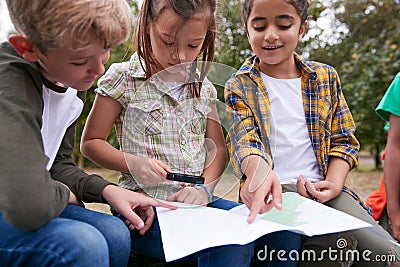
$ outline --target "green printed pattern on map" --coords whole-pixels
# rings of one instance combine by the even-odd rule
[[[308,223],[304,221],[301,221],[298,217],[300,214],[300,212],[296,211],[297,209],[305,200],[301,198],[295,193],[287,193],[283,195],[282,203],[283,209],[280,211],[275,208],[264,214],[259,218],[261,219],[276,223],[293,227],[297,227]]]

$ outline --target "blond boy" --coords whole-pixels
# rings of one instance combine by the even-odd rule
[[[115,186],[97,175],[89,175],[76,167],[71,157],[74,144],[76,122],[82,110],[85,91],[89,89],[97,77],[102,74],[111,49],[127,38],[131,28],[131,10],[125,0],[6,0],[10,15],[17,32],[9,37],[9,41],[0,45],[0,153],[0,266],[125,266],[129,257],[130,238],[127,226],[115,217],[85,209],[81,201],[109,203],[143,234],[151,225],[154,215],[151,205],[162,205],[149,198]]]

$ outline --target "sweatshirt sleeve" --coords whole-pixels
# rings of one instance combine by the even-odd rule
[[[0,209],[5,220],[12,225],[27,230],[35,230],[60,214],[65,208],[69,199],[69,189],[53,180],[45,168],[48,160],[44,152],[40,130],[42,121],[42,105],[40,81],[40,77],[34,67],[14,56],[6,57],[2,46],[0,51],[2,59],[0,61],[0,142],[0,164],[1,168],[0,177]]]

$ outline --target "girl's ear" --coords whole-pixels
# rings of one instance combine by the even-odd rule
[[[307,20],[302,24],[304,25],[301,25],[299,32],[299,36],[298,41],[300,42],[304,36],[308,25],[308,21]]]
[[[36,62],[38,59],[35,49],[30,44],[25,36],[17,34],[11,34],[8,39],[11,44],[19,55],[20,55],[26,60],[30,62]]]
[[[151,23],[146,23],[146,34],[149,35],[150,35],[151,28],[149,27],[151,27]]]

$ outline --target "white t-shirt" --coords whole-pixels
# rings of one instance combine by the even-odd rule
[[[83,102],[77,95],[78,91],[69,87],[65,93],[59,93],[50,89],[43,85],[43,96],[44,108],[42,116],[42,122],[43,120],[41,131],[45,154],[49,159],[46,168],[48,171],[53,164],[55,158],[68,127],[80,116],[83,108]]]
[[[271,109],[271,131],[270,146],[274,164],[273,170],[280,180],[281,184],[294,184],[299,176],[302,175],[311,181],[318,181],[322,179],[309,136],[303,107],[301,85],[301,78],[289,79],[277,79],[261,73],[261,76],[267,88]]]

